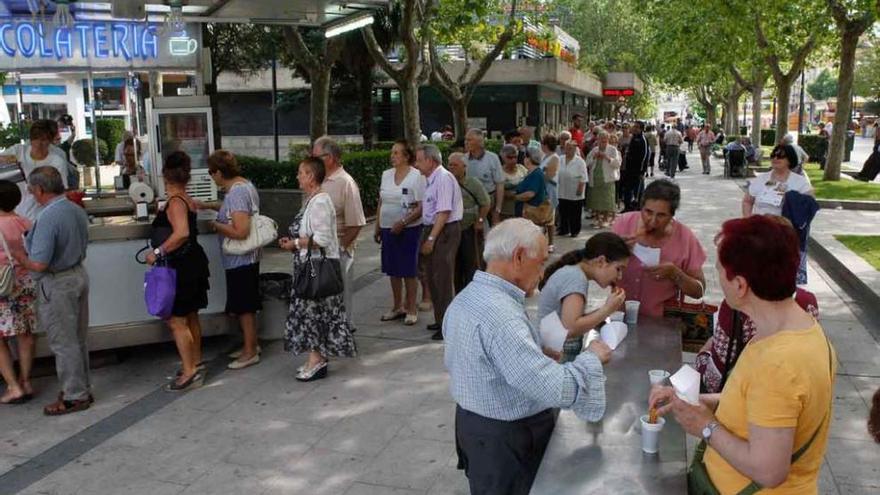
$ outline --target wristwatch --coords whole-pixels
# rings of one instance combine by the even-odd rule
[[[704,440],[708,445],[710,438],[714,432],[720,425],[717,421],[711,421],[703,428],[702,432],[702,436]]]
[[[153,254],[157,257],[163,257],[164,255],[164,253],[160,246],[158,247],[153,250]]]
[[[427,239],[428,242],[433,242],[435,241],[435,237],[433,236],[428,236]]]

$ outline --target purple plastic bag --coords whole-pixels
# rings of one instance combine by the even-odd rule
[[[176,292],[176,270],[165,266],[154,266],[145,273],[144,281],[145,293],[145,301],[148,313],[165,320],[171,316]]]

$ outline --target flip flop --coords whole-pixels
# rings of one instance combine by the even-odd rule
[[[23,404],[27,402],[32,399],[32,394],[29,398],[27,393],[17,398],[5,402],[1,401],[0,400],[0,404],[5,405],[16,405]]]
[[[43,411],[46,416],[59,416],[81,411],[88,409],[92,403],[89,398],[74,401],[60,400],[45,407]]]

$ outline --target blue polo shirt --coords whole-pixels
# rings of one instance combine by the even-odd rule
[[[60,272],[71,268],[82,262],[85,258],[88,242],[88,217],[83,208],[67,200],[64,196],[59,196],[43,206],[37,215],[36,221],[26,237],[26,246],[31,260],[48,265],[48,272]]]

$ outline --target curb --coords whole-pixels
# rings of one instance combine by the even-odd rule
[[[880,202],[876,201],[844,200],[822,199],[817,199],[819,206],[824,209],[837,209],[863,211],[880,211]]]
[[[869,287],[866,283],[853,273],[850,269],[819,242],[814,237],[810,236],[808,242],[809,257],[813,258],[819,265],[852,299],[854,304],[850,307],[876,341],[880,342],[880,326],[865,323],[880,321],[880,295]]]

